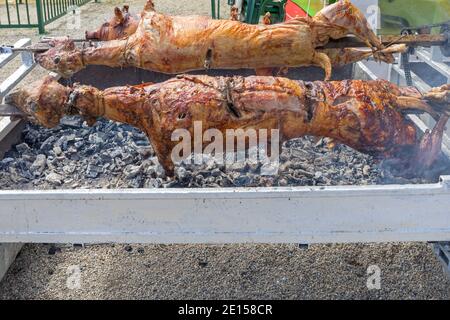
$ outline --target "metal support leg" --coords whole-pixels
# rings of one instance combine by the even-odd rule
[[[435,242],[437,243],[433,243],[433,250],[440,262],[442,263],[444,271],[450,279],[450,242]]]
[[[24,244],[18,243],[0,243],[0,281],[2,280],[10,266],[12,264],[23,245]]]

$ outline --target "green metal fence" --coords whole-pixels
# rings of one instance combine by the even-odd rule
[[[49,24],[67,13],[77,7],[87,3],[92,0],[0,0],[0,28],[38,28],[41,34],[45,33],[45,25]]]

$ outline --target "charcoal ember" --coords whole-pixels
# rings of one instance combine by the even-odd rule
[[[83,137],[87,137],[91,132],[91,129],[83,129],[78,132],[79,136]],[[84,127],[84,124],[83,125]]]
[[[35,159],[35,155],[33,153],[29,153],[27,154],[23,154],[21,158],[23,159],[21,160],[23,160],[31,165],[34,161]]]
[[[99,154],[101,161],[107,163],[111,163],[113,159],[112,155],[110,154],[112,153],[107,152],[103,152]]]
[[[10,157],[6,157],[8,158],[5,158],[0,162],[2,167],[8,167],[10,164],[15,162],[15,159]]]
[[[22,154],[22,153],[26,153],[26,152],[30,151],[30,148],[27,143],[21,143],[17,145],[16,144],[15,148],[17,151],[18,152]]]
[[[237,161],[231,164],[226,166],[227,169],[230,170],[234,171],[238,171],[242,172],[248,170],[248,164],[244,161]]]
[[[116,148],[109,152],[109,155],[113,158],[121,157],[122,156],[122,152],[120,148]]]
[[[60,121],[60,125],[63,127],[75,128],[76,129],[81,128],[83,123],[83,119],[81,117],[77,116],[65,116],[67,117],[63,117]]]
[[[188,176],[188,172],[184,167],[181,167],[177,168],[175,172],[176,176],[179,180],[183,180],[187,178]]]
[[[53,149],[53,153],[57,156],[61,155],[62,154],[62,150],[61,147],[57,146],[56,145]]]
[[[70,137],[66,135],[63,135],[55,142],[52,149],[56,148],[60,148],[62,150],[66,150],[68,146],[69,140]]]
[[[88,164],[87,169],[86,167],[86,172],[85,176],[88,178],[96,178],[98,177],[101,172],[102,174],[102,168],[98,166],[92,164]]]
[[[79,161],[83,158],[79,155],[81,154],[75,153],[71,154],[67,156],[69,157],[71,161]]]
[[[45,155],[43,154],[38,154],[35,160],[30,167],[30,171],[36,176],[40,176],[43,172],[45,168],[47,163],[47,159]]]
[[[77,169],[78,168],[74,165],[65,165],[63,168],[63,172],[68,175],[70,175],[74,173]]]
[[[222,175],[222,171],[218,168],[216,168],[211,171],[211,175],[214,177],[218,177]]]
[[[110,137],[116,136],[115,135],[118,129],[118,124],[116,122],[110,121],[105,124],[104,131],[109,134],[109,138]]]
[[[69,155],[72,154],[77,153],[78,151],[76,147],[75,146],[71,146],[66,150],[65,154]]]
[[[133,179],[127,181],[127,183],[126,183],[128,188],[141,188],[145,182],[143,177],[142,176],[138,176]]]
[[[125,178],[128,179],[132,179],[142,173],[143,169],[144,168],[140,165],[141,166],[132,165],[128,165],[130,166],[125,167],[124,172]]]
[[[102,144],[105,142],[106,134],[101,132],[96,132],[94,133],[89,135],[88,141],[93,144],[100,145],[98,144]]]
[[[84,141],[78,141],[74,143],[74,147],[77,149],[78,149],[82,148],[85,143]]]
[[[288,181],[286,178],[281,178],[280,180],[279,178],[278,185],[281,186],[287,186],[289,182]]]
[[[64,179],[65,178],[61,175],[55,172],[51,172],[46,175],[45,180],[51,184],[56,185],[61,185],[61,184]]]
[[[70,133],[66,133],[64,134],[66,138],[65,140],[68,142],[77,141],[75,140],[80,140],[80,138],[77,138],[77,135],[73,133],[69,134]]]
[[[23,135],[23,141],[27,143],[32,146],[33,146],[38,143],[39,139],[42,139],[44,135],[40,134],[39,133],[39,132],[30,127],[26,127],[24,130]]]
[[[135,159],[134,158],[132,155],[126,152],[123,152],[121,155],[122,159],[122,163],[126,165],[128,165],[134,162]]]
[[[17,173],[22,177],[28,179],[32,179],[33,177],[33,176],[29,170],[29,163],[24,160],[21,158],[16,161],[14,165],[17,170]]]
[[[365,165],[362,170],[364,175],[367,176],[371,173],[370,172],[371,169],[369,165]]]
[[[253,177],[247,174],[245,175],[239,176],[235,179],[234,180],[234,184],[239,187],[241,187],[250,186],[253,181]]]
[[[179,186],[179,182],[176,180],[169,180],[171,181],[163,182],[163,187],[166,188],[170,188]]]
[[[156,177],[161,178],[165,178],[166,176],[165,172],[162,166],[158,163],[154,168],[156,176]]]
[[[90,144],[83,152],[84,154],[88,156],[96,154],[100,149],[100,146],[97,144]]]
[[[145,137],[146,138],[141,139],[143,138],[137,138],[135,142],[134,142],[136,146],[143,147],[145,147],[149,145],[149,142],[147,138]]]
[[[144,186],[146,188],[161,188],[163,185],[163,179],[159,178],[150,178],[145,181]]]

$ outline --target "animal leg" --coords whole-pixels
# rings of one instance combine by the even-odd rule
[[[403,52],[407,49],[405,45],[401,44],[402,45],[395,45],[385,49],[375,52],[370,49],[352,48],[344,48],[322,49],[318,51],[325,53],[330,59],[332,65],[336,67],[343,66],[349,64],[358,62],[373,56],[376,61],[380,61],[388,63],[393,63],[395,60],[391,53]]]
[[[371,28],[367,20],[360,10],[356,7],[348,0],[340,0],[334,4],[326,7],[316,14],[313,18],[314,21],[323,22],[330,25],[330,28],[326,28],[326,35],[334,39],[341,38],[349,34],[353,34],[368,45],[369,48],[373,48],[382,49],[383,47],[382,43]],[[342,28],[336,28],[336,26],[340,27]]]
[[[437,159],[441,151],[443,135],[445,130],[445,127],[450,117],[450,116],[444,113],[439,119],[432,131],[427,130],[422,138],[418,147],[416,155],[414,159],[413,167],[417,169],[425,169],[430,167]]]
[[[437,121],[436,125],[431,131],[427,130],[421,140],[417,148],[416,155],[413,159],[413,168],[420,170],[430,167],[437,159],[440,153],[442,145],[443,135],[446,129],[446,125],[450,117],[450,84],[432,89],[423,95],[422,100],[412,97],[401,97],[397,100],[406,108],[408,107],[425,111],[431,114]]]
[[[407,113],[409,111],[413,110],[417,110],[422,111],[429,114],[437,121],[440,117],[439,113],[434,110],[431,106],[421,99],[415,97],[407,96],[399,96],[396,100],[396,105],[399,109],[403,110]]]
[[[424,95],[425,100],[431,104],[432,104],[433,108],[438,110],[439,111],[444,112],[448,114],[450,113],[450,84],[448,84],[440,87],[431,89],[430,91],[425,94]]]
[[[325,74],[325,81],[326,81],[330,80],[332,71],[332,66],[331,61],[328,55],[322,52],[316,51],[313,57],[312,64],[320,67],[324,70]]]

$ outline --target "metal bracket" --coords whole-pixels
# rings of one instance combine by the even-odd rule
[[[444,272],[446,273],[450,280],[450,242],[435,242],[437,243],[433,243],[433,250],[440,262],[442,263]]]

